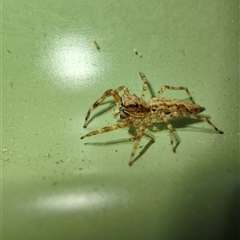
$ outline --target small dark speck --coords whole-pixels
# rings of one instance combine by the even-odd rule
[[[83,169],[81,168],[77,168],[81,171]]]
[[[57,185],[57,182],[53,182],[53,186]]]
[[[59,164],[59,162],[54,162],[57,164]]]
[[[8,49],[7,48],[8,53],[10,53],[12,52]]]
[[[117,152],[117,150],[114,151]]]

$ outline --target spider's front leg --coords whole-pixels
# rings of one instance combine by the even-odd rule
[[[99,134],[111,131],[121,128],[128,126],[132,124],[132,121],[129,119],[127,120],[114,125],[105,127],[94,131],[90,132],[87,134],[81,137],[81,139],[85,139],[83,138],[88,137]]]
[[[100,105],[106,98],[111,96],[113,97],[115,102],[120,105],[121,103],[121,97],[119,96],[119,92],[122,90],[124,90],[124,93],[128,93],[128,89],[126,87],[122,86],[120,87],[119,87],[115,90],[111,89],[107,90],[94,104],[90,107],[86,115],[85,120],[83,127],[86,128],[88,123],[88,120],[92,111]]]
[[[143,81],[144,81],[143,86],[141,97],[144,101],[145,100],[146,92],[148,88],[148,81],[145,74],[140,72],[139,73],[139,74]]]
[[[149,88],[150,94],[151,92],[151,97],[155,97],[155,94],[145,74],[141,72],[139,72],[139,74],[142,80],[143,80],[143,84],[141,97],[144,101],[145,100],[146,92]]]

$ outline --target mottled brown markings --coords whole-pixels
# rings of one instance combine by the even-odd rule
[[[137,148],[138,149],[140,141],[146,128],[154,123],[163,122],[166,124],[170,134],[170,144],[174,153],[179,142],[174,133],[174,129],[172,125],[169,121],[172,118],[189,118],[207,122],[212,127],[219,133],[222,134],[224,133],[216,127],[208,118],[196,115],[205,110],[205,108],[200,106],[195,103],[188,89],[182,86],[178,87],[174,87],[167,85],[163,86],[158,92],[157,96],[152,98],[148,104],[145,100],[146,92],[149,86],[148,81],[144,73],[139,72],[140,76],[143,80],[143,84],[141,98],[133,94],[130,94],[128,88],[123,86],[119,87],[115,90],[111,89],[107,90],[89,109],[85,118],[84,129],[88,124],[88,120],[92,111],[96,108],[108,97],[113,97],[116,104],[115,109],[114,116],[120,116],[121,122],[114,125],[105,127],[91,132],[81,137],[81,139],[95,135],[111,131],[128,126],[132,125],[137,128],[137,132],[129,163],[129,165],[132,165]],[[167,98],[162,98],[161,96],[165,90],[182,90],[186,92],[191,102],[187,102],[175,99]],[[118,94],[123,91],[122,97]],[[175,139],[176,144],[174,147],[174,140]]]

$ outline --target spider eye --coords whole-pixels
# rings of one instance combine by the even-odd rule
[[[127,107],[135,108],[139,106],[136,104],[131,104]]]

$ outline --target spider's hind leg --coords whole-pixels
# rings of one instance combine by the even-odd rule
[[[211,127],[215,129],[218,133],[223,134],[224,132],[220,130],[207,118],[202,116],[194,115],[190,115],[187,117],[201,121],[207,122]]]
[[[161,96],[166,89],[171,90],[182,90],[186,91],[186,92],[188,95],[191,101],[191,102],[195,104],[195,100],[194,102],[193,98],[190,93],[187,87],[179,86],[181,87],[175,87],[166,85],[162,87],[158,92],[158,93],[157,97],[161,97]]]

